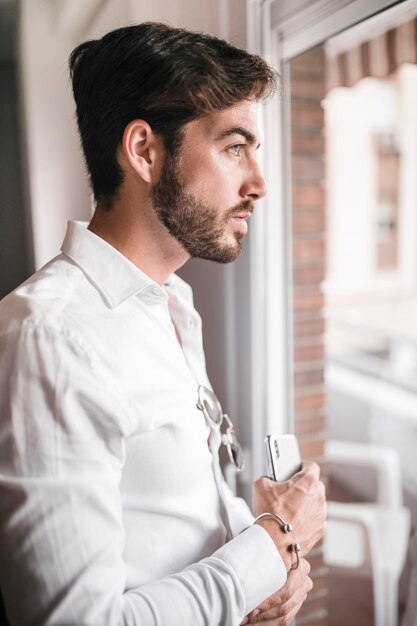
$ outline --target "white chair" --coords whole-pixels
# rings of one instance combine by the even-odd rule
[[[349,442],[329,441],[326,447],[326,457],[331,469],[343,466],[345,474],[350,466],[356,473],[356,478],[360,477],[359,467],[365,471],[372,467],[376,475],[376,492],[374,501],[348,503],[328,502],[328,529],[323,545],[325,562],[337,572],[372,579],[374,603],[375,626],[398,626],[398,583],[406,558],[410,528],[410,515],[408,509],[402,506],[402,497],[401,474],[398,456],[394,450],[380,446],[374,446]],[[352,488],[351,476],[346,474],[347,482]]]

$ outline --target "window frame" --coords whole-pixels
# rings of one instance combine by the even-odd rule
[[[236,414],[241,414],[248,459],[248,469],[240,479],[242,485],[247,485],[264,471],[263,437],[269,432],[290,432],[294,431],[293,397],[292,243],[291,212],[290,104],[285,92],[289,81],[288,66],[290,59],[331,38],[364,20],[388,10],[387,17],[404,13],[417,6],[417,0],[404,0],[400,3],[389,0],[315,0],[311,2],[288,0],[246,0],[248,51],[261,55],[281,73],[284,96],[262,106],[260,125],[263,146],[261,150],[260,159],[269,189],[268,195],[256,208],[256,218],[251,224],[248,249],[242,262],[228,268],[227,281],[229,296],[226,319],[228,342],[228,387],[231,391],[230,404]],[[244,326],[250,336],[244,353],[237,357],[236,311],[246,311],[247,316]],[[238,283],[247,285],[246,289],[237,289]]]

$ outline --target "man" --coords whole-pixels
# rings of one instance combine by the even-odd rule
[[[228,263],[238,256],[254,204],[267,191],[255,157],[259,141],[256,123],[256,102],[275,90],[276,75],[263,60],[210,36],[151,23],[115,30],[99,40],[87,42],[74,49],[70,62],[81,139],[97,207],[89,227],[71,222],[60,254],[1,303],[0,315],[1,392],[0,457],[0,585],[11,624],[210,626],[236,626],[242,622],[281,626],[290,622],[311,587],[308,564],[303,557],[323,534],[325,512],[324,493],[316,464],[308,464],[290,481],[280,486],[263,477],[254,485],[254,513],[275,513],[256,522],[244,503],[230,494],[221,475],[217,454],[220,438],[200,394],[210,394],[201,339],[200,319],[193,306],[190,288],[173,273],[192,256]],[[290,533],[283,532],[284,521],[293,525]]]

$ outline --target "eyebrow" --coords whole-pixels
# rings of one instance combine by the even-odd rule
[[[221,140],[231,135],[238,134],[244,137],[250,145],[254,145],[257,141],[257,140],[254,134],[245,128],[240,126],[236,126],[238,127],[233,127],[225,130],[220,133],[216,138],[216,140]],[[256,149],[260,148],[260,143],[257,144]]]

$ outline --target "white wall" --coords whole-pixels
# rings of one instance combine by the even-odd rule
[[[27,151],[29,198],[32,220],[35,267],[38,268],[59,252],[68,218],[88,219],[90,202],[88,188],[76,132],[67,67],[68,56],[75,43],[56,27],[56,16],[53,5],[49,0],[21,0],[20,41],[21,78]]]
[[[326,288],[329,294],[366,294],[379,292],[386,293],[388,289],[408,291],[415,294],[417,285],[416,273],[417,263],[417,185],[415,173],[417,166],[417,69],[415,65],[403,65],[398,72],[396,80],[384,81],[368,78],[361,81],[353,88],[338,88],[331,91],[325,100],[327,153],[328,248]],[[378,190],[373,136],[376,131],[388,132],[394,129],[397,133],[400,146],[400,160],[398,246],[398,267],[394,270],[381,271],[378,267],[376,254],[377,246],[377,216]]]
[[[349,290],[360,291],[368,288],[373,278],[374,252],[374,222],[373,209],[374,205],[375,175],[371,130],[372,126],[372,98],[368,97],[365,80],[354,89],[341,88],[332,90],[326,99],[325,109],[326,113],[327,167],[328,221],[328,274],[325,280],[329,290]]]
[[[400,200],[401,212],[399,224],[399,262],[405,285],[416,293],[417,287],[417,175],[417,66],[413,64],[403,64],[398,73],[399,88],[400,92],[399,115],[401,121],[401,133],[402,165],[400,185]]]

